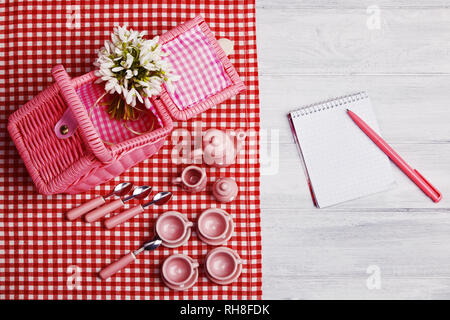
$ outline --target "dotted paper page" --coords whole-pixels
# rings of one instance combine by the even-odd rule
[[[390,162],[387,156],[366,136],[346,113],[346,109],[352,110],[372,128],[379,134],[379,128],[368,97],[364,92],[341,98],[301,109],[291,114],[301,151],[313,192],[316,198],[318,207],[323,208],[385,190],[394,183]]]

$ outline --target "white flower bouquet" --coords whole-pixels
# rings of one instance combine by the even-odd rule
[[[129,30],[124,27],[115,27],[110,41],[106,40],[103,48],[99,49],[97,61],[93,64],[98,67],[95,74],[99,78],[97,82],[105,82],[105,94],[98,101],[107,94],[113,94],[113,99],[107,103],[107,113],[116,120],[136,120],[143,110],[138,107],[138,102],[150,109],[149,97],[160,94],[163,83],[171,93],[174,89],[172,82],[177,81],[180,77],[174,73],[169,62],[163,59],[167,54],[158,42],[159,36],[149,40],[144,39],[145,32],[140,32]]]

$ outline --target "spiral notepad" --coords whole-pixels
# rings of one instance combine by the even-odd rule
[[[292,112],[288,115],[292,130],[303,162],[311,193],[315,205],[320,208],[326,207],[388,189],[394,182],[389,159],[357,126],[346,113],[348,108],[361,117],[369,126],[379,133],[379,128],[369,98],[365,92],[350,95],[307,106]]]

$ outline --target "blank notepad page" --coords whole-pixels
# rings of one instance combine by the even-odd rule
[[[388,189],[394,182],[389,159],[359,128],[346,113],[347,108],[351,110],[361,118],[379,134],[379,128],[368,96],[363,92],[305,107],[290,113],[290,117],[294,132],[304,163],[311,190],[317,206],[322,208],[353,199]]]

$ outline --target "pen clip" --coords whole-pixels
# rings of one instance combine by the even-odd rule
[[[442,196],[442,194],[428,181],[427,180],[422,174],[415,169],[413,169],[414,172],[419,175],[420,178],[435,192],[437,196],[431,199],[435,202],[439,202],[441,200]]]

